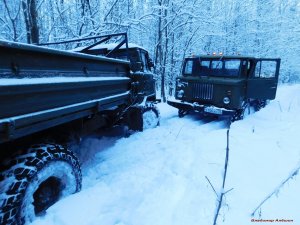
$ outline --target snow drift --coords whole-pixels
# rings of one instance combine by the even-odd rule
[[[222,191],[232,190],[225,195],[217,223],[227,225],[240,224],[244,225],[263,222],[263,220],[274,220],[272,224],[284,224],[283,220],[289,220],[299,224],[300,219],[299,208],[300,197],[297,193],[300,182],[296,172],[300,165],[299,135],[300,131],[300,85],[279,87],[277,98],[266,107],[260,111],[232,124],[230,131],[230,153],[225,190],[221,190],[226,144],[226,136],[227,126],[225,121],[205,119],[196,114],[189,115],[183,118],[178,118],[176,110],[165,104],[160,104],[161,116],[161,125],[157,128],[149,129],[141,133],[134,133],[128,138],[111,136],[91,137],[85,140],[81,146],[85,160],[83,167],[83,191],[63,199],[47,210],[47,214],[32,223],[34,225],[100,225],[187,225],[212,224],[217,203],[217,195]],[[212,188],[206,177],[208,178],[216,192]]]

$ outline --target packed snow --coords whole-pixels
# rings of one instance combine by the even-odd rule
[[[46,215],[35,220],[32,225],[143,225],[212,225],[220,192],[226,192],[217,222],[218,225],[253,224],[257,223],[288,224],[300,224],[299,204],[300,200],[299,190],[300,180],[297,174],[300,164],[300,116],[300,85],[280,86],[275,100],[258,112],[247,116],[244,120],[235,122],[231,126],[229,136],[229,161],[225,189],[221,189],[224,170],[227,126],[226,121],[203,118],[196,114],[191,114],[179,119],[177,115],[177,110],[165,104],[159,104],[161,115],[160,126],[143,132],[137,132],[128,137],[122,136],[121,130],[117,136],[117,128],[109,133],[98,135],[85,139],[80,147],[83,153],[80,157],[83,162],[83,191],[63,199],[48,209]]]

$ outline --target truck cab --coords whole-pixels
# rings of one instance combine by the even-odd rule
[[[175,99],[168,100],[168,104],[179,109],[178,113],[180,117],[192,110],[197,111],[205,115],[230,116],[235,120],[242,119],[244,112],[246,108],[252,106],[257,110],[266,105],[267,101],[275,98],[276,94],[280,64],[280,59],[274,58],[264,58],[266,59],[252,57],[242,56],[206,55],[201,56],[193,56],[185,58],[181,75],[176,80],[176,84]]]
[[[144,48],[138,45],[132,43],[128,43],[127,49],[125,43],[117,49],[117,44],[112,44],[100,44],[88,49],[79,49],[79,53],[80,52],[93,55],[99,55],[117,59],[126,60],[130,61],[130,77],[132,80],[133,89],[138,97],[142,101],[146,97],[148,101],[156,101],[155,82],[153,70],[154,65],[152,60],[149,55],[148,51]]]

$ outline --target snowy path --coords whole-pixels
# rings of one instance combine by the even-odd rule
[[[209,178],[218,193],[220,192],[224,162],[226,143],[226,129],[225,122],[200,120],[197,115],[189,115],[179,120],[176,110],[161,103],[161,123],[160,127],[133,134],[129,138],[115,137],[90,138],[84,141],[82,148],[86,153],[86,159],[83,168],[83,188],[81,192],[63,199],[48,210],[46,216],[35,221],[33,225],[137,225],[190,225],[197,224],[212,225],[216,204],[216,196],[204,176]],[[252,218],[250,214],[259,205],[261,201],[278,187],[300,163],[300,143],[299,139],[300,127],[300,119],[298,115],[300,108],[300,85],[280,87],[277,99],[271,102],[267,107],[243,120],[232,124],[230,134],[230,155],[226,186],[226,190],[233,188],[226,196],[218,221],[218,225],[253,224],[250,219],[279,219],[294,220],[288,224],[300,224],[299,209],[300,195],[297,194],[300,184],[300,178],[297,176],[280,189],[278,195],[273,196],[260,208],[259,212]]]
[[[211,131],[220,130],[219,134],[226,140],[226,130],[225,123],[221,121],[208,121],[204,122],[198,119],[196,115],[178,119],[177,111],[163,104],[161,108],[161,123],[160,127],[131,135],[130,138],[115,138],[89,139],[85,141],[84,147],[88,154],[99,151],[92,160],[86,161],[83,168],[83,190],[79,193],[61,201],[51,208],[45,219],[38,220],[35,224],[100,224],[124,224],[199,224],[199,217],[208,223],[213,220],[212,215],[215,209],[215,201],[216,197],[204,176],[209,177],[216,187],[220,184],[223,165],[224,143],[216,143],[210,136]]]

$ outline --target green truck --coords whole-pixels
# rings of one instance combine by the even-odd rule
[[[243,56],[207,55],[196,56],[188,57],[184,60],[182,74],[176,79],[176,85],[175,98],[167,101],[169,105],[178,108],[178,114],[181,118],[190,111],[196,111],[204,115],[223,116],[229,117],[233,121],[242,119],[247,108],[253,107],[256,111],[265,106],[269,100],[275,99],[276,94],[280,65],[280,58],[259,58]]]
[[[155,82],[152,70],[153,64],[146,50],[138,46],[129,46],[126,33],[120,33],[54,43],[58,45],[76,43],[85,47],[68,50],[60,50],[52,48],[5,41],[0,41],[0,191],[0,224],[15,225],[30,223],[35,217],[43,214],[47,208],[63,197],[81,190],[81,173],[79,156],[86,153],[77,151],[81,149],[70,148],[70,142],[78,144],[83,137],[101,128],[122,124],[127,125],[130,129],[142,131],[146,127],[158,125],[159,121],[159,113],[155,105],[157,101],[155,91]],[[115,37],[120,41],[111,48],[102,45]]]

